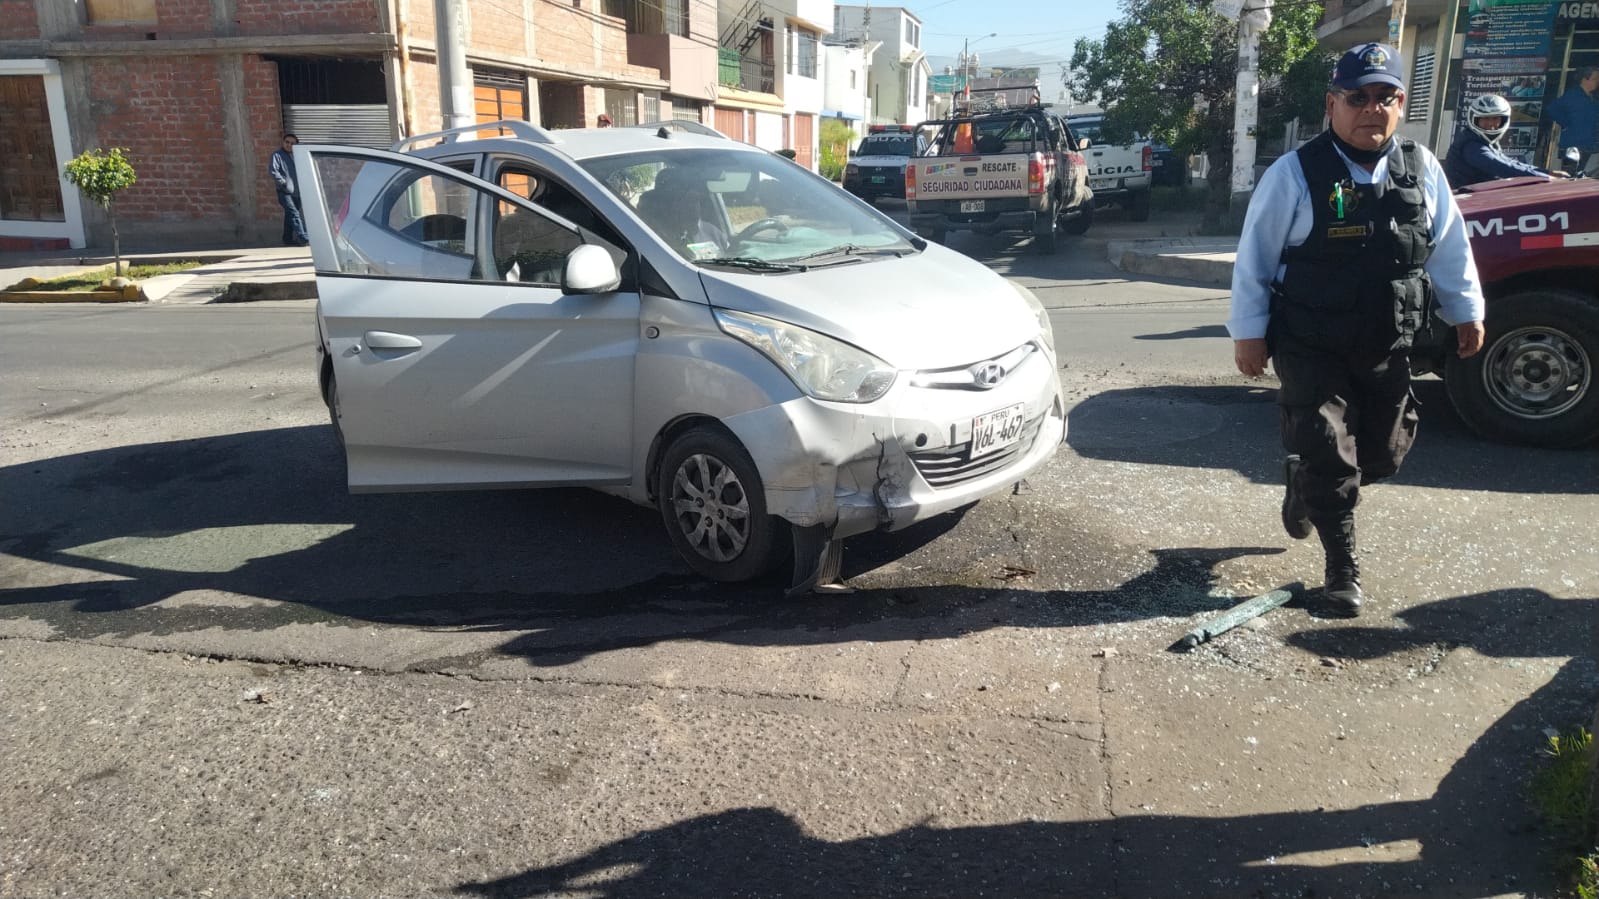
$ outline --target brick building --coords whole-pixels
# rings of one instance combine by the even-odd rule
[[[432,0],[0,0],[0,248],[73,247],[109,242],[102,214],[59,177],[64,161],[88,148],[126,147],[138,173],[137,183],[116,200],[121,232],[138,240],[221,244],[272,243],[282,219],[266,169],[285,129],[305,140],[384,146],[398,137],[437,130],[442,122]],[[717,12],[714,0],[465,0],[467,12],[467,49],[479,119],[524,118],[548,127],[585,127],[606,111],[620,124],[675,116],[708,121],[717,86]]]

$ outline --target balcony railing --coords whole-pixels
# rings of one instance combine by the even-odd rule
[[[719,71],[719,83],[724,86],[733,87],[748,91],[771,93],[775,92],[775,67],[774,62],[742,57],[734,50],[722,48],[718,51]]]

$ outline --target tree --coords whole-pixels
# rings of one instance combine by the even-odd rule
[[[97,149],[86,151],[68,162],[65,167],[65,178],[108,213],[112,229],[116,277],[122,276],[119,238],[113,202],[115,194],[133,185],[136,179],[135,171],[123,148],[113,148],[108,151]]]
[[[1203,152],[1208,158],[1208,192],[1203,228],[1218,229],[1229,204],[1235,81],[1237,73],[1237,23],[1212,10],[1211,0],[1121,0],[1123,18],[1110,23],[1102,40],[1078,39],[1065,81],[1075,96],[1095,98],[1106,111],[1102,134],[1107,140],[1121,142],[1138,130],[1153,135],[1184,156]],[[1323,90],[1332,65],[1316,52],[1315,26],[1322,12],[1320,3],[1282,3],[1274,6],[1272,23],[1262,37],[1260,69],[1263,80],[1293,70],[1301,77],[1292,82],[1297,88],[1319,66]],[[1306,107],[1303,90],[1276,93],[1283,122],[1297,114],[1321,118],[1320,93],[1314,94],[1315,105]]]

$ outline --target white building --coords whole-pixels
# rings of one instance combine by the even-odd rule
[[[834,37],[840,40],[858,39],[878,41],[882,44],[871,57],[868,84],[868,119],[870,123],[889,124],[917,124],[929,118],[929,79],[932,72],[921,43],[921,20],[908,10],[901,7],[837,5],[834,16]]]
[[[839,119],[849,124],[857,139],[865,135],[869,109],[867,92],[871,57],[880,45],[876,41],[858,42],[841,44],[835,43],[824,46],[825,64],[823,119]]]
[[[818,120],[824,106],[822,37],[829,32],[833,18],[833,0],[718,0],[720,63],[714,126],[735,138],[771,150],[793,149],[798,163],[814,170],[817,162]]]

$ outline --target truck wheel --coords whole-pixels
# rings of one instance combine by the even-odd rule
[[[1092,202],[1088,202],[1081,205],[1073,216],[1067,219],[1060,229],[1069,235],[1078,236],[1085,234],[1094,220],[1094,206]]]
[[[1058,248],[1058,235],[1057,218],[1053,206],[1050,211],[1035,218],[1034,227],[1034,246],[1041,254],[1054,254]]]
[[[1127,204],[1128,219],[1138,222],[1148,221],[1150,214],[1150,206],[1151,192],[1148,188],[1132,193]]]
[[[1468,359],[1449,354],[1444,371],[1448,396],[1463,420],[1477,433],[1492,440],[1544,447],[1569,447],[1599,439],[1599,386],[1595,382],[1595,366],[1599,364],[1599,303],[1592,296],[1558,289],[1536,289],[1504,297],[1490,306],[1484,350]]]

